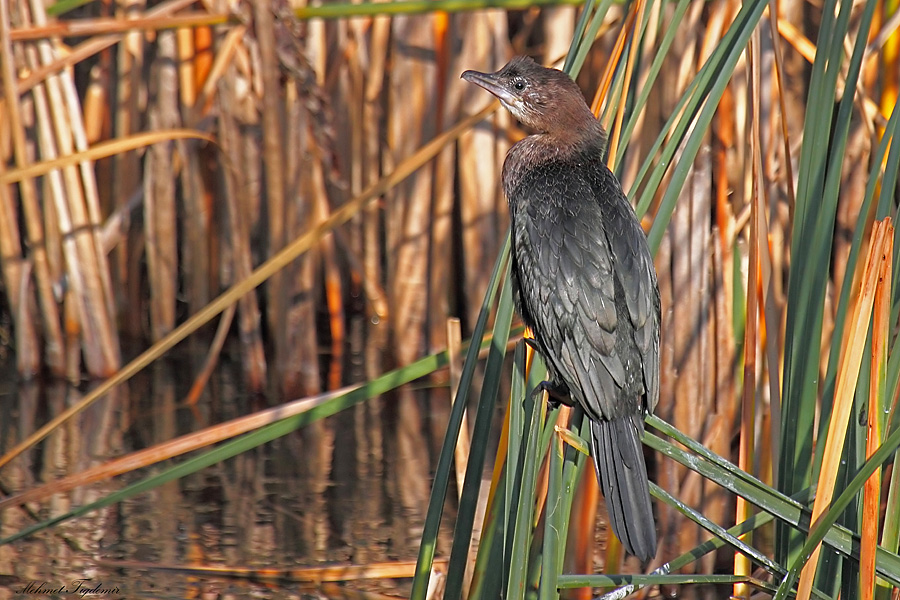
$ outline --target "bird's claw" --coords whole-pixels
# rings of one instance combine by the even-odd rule
[[[535,397],[546,391],[548,396],[548,403],[551,409],[555,409],[562,405],[572,407],[576,404],[569,394],[568,388],[563,384],[559,384],[549,381],[542,381],[537,385],[531,395]]]
[[[538,347],[535,339],[530,337],[523,337],[524,342],[534,351],[540,353],[540,349]]]

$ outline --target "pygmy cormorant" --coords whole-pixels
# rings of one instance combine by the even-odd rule
[[[461,77],[490,91],[520,122],[538,132],[516,143],[509,151],[501,174],[512,220],[512,280],[517,309],[534,336],[533,344],[547,363],[550,380],[542,385],[556,401],[580,404],[591,421],[591,447],[597,476],[605,498],[612,528],[628,552],[645,561],[656,555],[656,532],[641,441],[644,415],[654,409],[659,399],[659,344],[660,304],[657,278],[646,238],[617,178],[605,165],[607,134],[589,108],[577,84],[562,71],[546,68],[525,57],[516,57],[494,74],[466,70]]]

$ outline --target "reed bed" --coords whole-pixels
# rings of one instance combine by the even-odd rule
[[[879,397],[869,415],[897,402],[896,291],[880,291],[873,310],[884,339],[863,358],[853,341],[866,338],[868,311],[854,330],[843,325],[857,297],[872,222],[896,215],[898,31],[896,8],[868,1],[852,15],[848,3],[827,2],[824,11],[802,2],[589,2],[585,7],[459,2],[293,6],[279,0],[199,5],[191,1],[45,4],[0,0],[0,54],[4,100],[0,108],[0,284],[15,360],[20,377],[107,378],[111,388],[187,337],[199,357],[191,372],[208,371],[229,335],[248,389],[283,398],[311,396],[417,365],[460,341],[447,320],[457,318],[464,339],[493,323],[498,344],[509,335],[509,308],[499,281],[508,217],[499,184],[503,156],[522,131],[480,91],[457,80],[463,69],[495,70],[514,53],[527,53],[574,73],[611,134],[610,160],[645,224],[656,259],[663,309],[660,417],[694,440],[789,495],[802,491],[842,448],[825,453],[836,380],[845,399]],[[417,373],[437,384],[427,400],[408,386],[394,390],[399,427],[396,449],[424,476],[404,491],[409,506],[427,505],[430,462],[423,426],[442,438],[445,422],[433,423],[425,412],[444,410],[453,396],[443,368],[457,359],[455,354]],[[755,508],[688,464],[655,459],[655,482],[690,509],[721,525],[753,519]],[[585,574],[595,570],[596,484],[590,475],[578,486],[572,518],[583,534],[568,541],[564,569]],[[684,510],[660,503],[661,558],[689,553],[716,536],[690,524]],[[680,566],[686,573],[732,571],[736,596],[757,583],[749,559],[713,553]],[[786,566],[796,559],[803,539],[783,525],[758,532],[752,542]],[[897,508],[897,480],[887,473],[866,504],[869,521],[882,505]],[[828,468],[845,484],[881,445],[863,433],[850,469]],[[568,452],[549,458],[532,486],[555,487],[553,461],[576,464]],[[632,569],[611,538],[602,561],[609,572]],[[505,350],[478,367],[488,389],[505,363]],[[885,511],[882,544],[896,554],[897,519]],[[480,476],[478,432],[487,428],[473,417],[474,479]],[[465,515],[467,480],[457,464],[460,514]],[[891,420],[871,424],[881,441],[895,430]],[[122,348],[148,348],[123,368]],[[206,324],[223,311],[215,344]],[[471,372],[458,393],[469,394]],[[539,501],[534,518],[548,519]],[[467,544],[472,531],[456,529]]]

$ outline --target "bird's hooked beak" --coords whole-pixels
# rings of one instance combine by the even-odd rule
[[[501,84],[498,73],[484,73],[472,70],[468,70],[462,73],[461,78],[477,85],[488,91],[494,95],[508,108],[516,105],[519,100],[511,91]]]

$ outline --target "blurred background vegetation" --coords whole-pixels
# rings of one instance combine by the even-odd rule
[[[838,2],[698,0],[527,4],[520,0],[289,4],[280,0],[196,0],[58,2],[0,0],[0,52],[3,97],[0,109],[0,357],[13,365],[19,379],[63,378],[92,392],[49,417],[69,418],[186,338],[185,376],[195,382],[181,407],[204,402],[204,384],[224,347],[247,394],[264,394],[270,405],[367,381],[375,385],[345,405],[391,390],[391,396],[314,429],[303,448],[332,452],[350,428],[372,464],[395,452],[409,469],[397,498],[421,524],[459,373],[460,341],[501,320],[509,298],[495,303],[508,217],[498,178],[507,148],[526,133],[481,91],[458,80],[463,69],[494,71],[517,53],[568,69],[611,134],[610,161],[639,211],[656,255],[663,309],[660,418],[788,496],[819,482],[832,408],[848,389],[849,441],[831,482],[839,490],[893,430],[900,355],[894,348],[899,295],[890,288],[875,304],[875,331],[885,331],[882,345],[847,316],[865,303],[860,289],[873,222],[897,213],[897,96],[900,75],[897,0]],[[662,489],[718,524],[727,526],[751,516],[751,509],[709,477],[653,454],[652,476]],[[569,572],[620,571],[621,555],[596,553],[607,537],[590,472],[577,491],[575,524],[590,534],[567,551]],[[694,548],[711,535],[660,503],[661,544],[656,565]],[[897,553],[897,486],[888,466],[874,506],[875,532],[887,550]],[[803,536],[769,527],[753,542],[787,569],[797,560]],[[751,573],[750,563],[720,551],[683,567],[689,571]],[[820,588],[847,595],[860,574],[834,560]],[[33,438],[23,430],[4,440],[4,466],[55,428],[52,421]],[[497,356],[504,376],[477,362],[475,390],[485,373],[504,399],[511,386],[505,350]],[[862,507],[855,504],[844,515],[846,527],[860,534]],[[497,451],[498,426],[476,441],[490,457]],[[511,345],[522,331],[513,322]],[[854,338],[867,347],[854,355]]]

